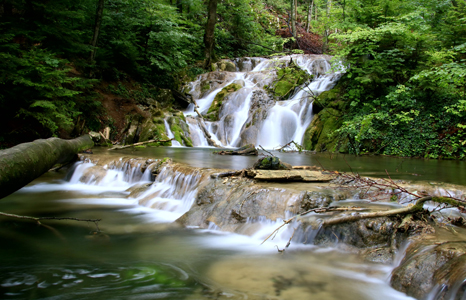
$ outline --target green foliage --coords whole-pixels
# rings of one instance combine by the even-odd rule
[[[72,69],[68,65],[68,61],[60,58],[50,51],[35,47],[26,50],[10,45],[6,45],[11,47],[8,52],[0,51],[0,60],[8,62],[0,66],[2,75],[0,79],[0,104],[2,118],[6,124],[21,122],[21,120],[35,119],[52,135],[56,134],[59,128],[72,129],[73,119],[81,113],[78,109],[80,89],[89,87],[92,81],[82,79],[78,77],[69,77],[68,72]],[[10,133],[3,131],[6,136]],[[19,128],[24,127],[20,124]]]
[[[351,152],[358,154],[372,152],[390,155],[436,158],[466,157],[464,122],[466,114],[465,105],[466,73],[464,43],[451,47],[452,42],[440,34],[450,27],[445,23],[436,21],[441,20],[450,22],[461,29],[466,23],[466,19],[452,20],[448,18],[442,19],[426,14],[434,12],[443,17],[457,14],[464,6],[445,5],[445,1],[438,3],[426,0],[423,7],[418,9],[413,1],[407,1],[397,10],[392,10],[391,4],[387,4],[387,13],[382,15],[380,9],[385,1],[375,1],[380,5],[366,8],[359,7],[361,27],[331,36],[347,46],[340,48],[338,59],[346,62],[349,67],[344,78],[345,92],[342,98],[350,104],[350,108],[341,127],[333,133],[333,137],[341,143],[346,143]]]

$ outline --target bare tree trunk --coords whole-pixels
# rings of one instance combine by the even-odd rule
[[[97,7],[95,20],[94,33],[93,37],[91,41],[92,50],[90,58],[91,64],[95,59],[95,57],[97,48],[96,48],[100,31],[102,20],[104,5],[104,1],[106,0],[98,0],[98,5]]]
[[[77,153],[90,148],[95,145],[88,134],[72,140],[65,140],[57,138],[41,139],[26,143],[21,144],[5,150],[0,150],[0,198],[3,198],[19,189],[46,172],[56,164],[63,164],[68,162],[77,157]]]
[[[296,0],[291,0],[291,13],[290,11],[291,17],[291,26],[292,32],[291,32],[293,37],[297,38],[296,33]]]
[[[325,28],[324,33],[324,42],[322,45],[322,52],[325,53],[328,51],[328,45],[329,41],[328,39],[330,32],[329,28],[330,20],[330,15],[332,2],[331,0],[327,0],[326,5],[326,15],[327,19]]]
[[[345,14],[346,4],[346,0],[343,0],[342,5],[343,20],[344,22],[346,17]]]
[[[177,9],[180,14],[182,13],[183,9],[182,3],[181,0],[177,0],[176,3]]]
[[[319,20],[318,19],[318,11],[317,7],[318,9],[317,5],[317,1],[316,0],[314,12],[315,17],[315,21]]]
[[[310,29],[310,23],[312,19],[312,11],[314,4],[314,0],[312,0],[311,2],[310,0],[310,5],[308,6],[308,10],[306,26],[306,32],[309,33]]]
[[[217,16],[216,9],[217,11],[217,0],[209,0],[208,9],[208,18],[206,26],[204,38],[205,52],[205,60],[204,67],[209,68],[214,59],[214,51],[215,37],[214,33]]]

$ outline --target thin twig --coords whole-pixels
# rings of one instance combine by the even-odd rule
[[[259,146],[262,150],[270,155],[270,156],[275,157],[272,153],[266,150],[260,145]]]

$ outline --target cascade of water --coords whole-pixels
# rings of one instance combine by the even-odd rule
[[[171,140],[172,138],[172,146],[175,147],[179,147],[184,146],[179,143],[179,142],[174,139],[174,135],[170,128],[169,124],[168,124],[167,120],[164,119],[164,123],[167,135]]]
[[[186,174],[178,170],[166,167],[164,167],[158,175],[156,179],[149,189],[141,194],[135,197],[139,205],[155,209],[177,213],[179,217],[191,207],[197,193],[197,188],[200,182],[203,177],[201,173],[197,171]]]
[[[217,77],[226,79],[219,85],[215,85],[213,89],[201,98],[195,99],[198,106],[198,110],[202,115],[207,112],[215,97],[223,88],[233,82],[242,81],[243,88],[225,97],[221,107],[218,121],[206,122],[206,127],[212,139],[222,146],[227,147],[235,147],[250,143],[255,143],[269,149],[295,141],[301,145],[305,131],[312,121],[312,102],[314,97],[332,88],[341,76],[340,72],[331,72],[329,57],[320,55],[292,55],[274,59],[256,58],[246,58],[234,60],[238,71],[226,77],[225,72],[218,73]],[[292,61],[315,78],[310,84],[302,86],[288,101],[278,101],[273,105],[273,100],[266,100],[267,91],[266,86],[271,83],[276,75],[275,68],[279,66],[288,65]],[[205,146],[206,142],[201,138],[204,134],[192,120],[189,125],[194,146]],[[201,95],[201,86],[214,81],[210,79],[213,75],[198,78],[195,82],[191,83],[191,94],[196,95]],[[194,105],[190,105],[184,114],[195,117]],[[257,99],[251,100],[255,91],[262,91],[262,96]],[[256,117],[259,113],[263,117]],[[259,103],[261,101],[269,104]]]
[[[193,144],[199,147],[207,147],[210,145],[209,144],[205,136],[200,127],[199,122],[203,122],[201,120],[187,116],[186,118],[190,133],[191,138],[193,142]]]

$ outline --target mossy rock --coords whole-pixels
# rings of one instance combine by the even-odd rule
[[[202,93],[203,93],[211,89],[211,85],[209,81],[203,81],[201,84],[200,88]]]
[[[174,139],[180,143],[181,144],[183,144],[188,147],[193,147],[193,143],[189,135],[189,128],[185,121],[179,116],[173,116],[168,119],[168,122],[171,130],[174,136]]]
[[[337,146],[338,146],[338,139],[332,136],[332,133],[342,126],[342,116],[341,112],[332,108],[327,108],[322,110],[319,114],[315,116],[310,125],[306,130],[304,137],[304,146],[306,150],[325,151],[329,151],[333,152],[340,151]]]
[[[313,77],[305,71],[299,67],[293,62],[290,66],[278,69],[277,74],[277,79],[272,85],[272,90],[273,95],[283,100],[288,99],[289,97],[297,87],[301,85],[311,78]]]
[[[310,125],[306,130],[303,143],[306,150],[341,152],[345,153],[348,152],[348,144],[347,139],[342,141],[341,137],[335,136],[332,133],[340,128],[343,122],[344,113],[347,109],[348,102],[344,101],[342,97],[344,93],[344,86],[340,83],[331,90],[321,93],[314,102],[313,111],[315,115]]]
[[[347,109],[348,102],[344,101],[342,97],[344,93],[344,87],[339,82],[333,89],[324,92],[319,95],[316,101],[314,101],[313,108],[313,112],[316,114],[325,108],[331,108],[335,109],[339,111],[343,111]]]
[[[230,94],[238,90],[243,86],[237,83],[233,83],[223,88],[215,97],[207,113],[204,117],[208,120],[213,121],[218,121],[219,119],[219,115],[220,109],[223,103],[223,100]]]
[[[282,162],[278,157],[273,156],[269,156],[264,158],[260,159],[255,163],[253,167],[254,169],[271,170],[289,170],[293,168],[290,164]]]
[[[236,72],[236,66],[233,62],[226,60],[222,60],[216,64],[217,66],[216,70],[219,69],[217,70],[232,72]]]
[[[140,129],[139,142],[144,142],[153,139],[167,140],[169,139],[166,133],[166,131],[164,123],[162,118],[151,118],[153,119],[148,119],[143,122],[140,126]],[[163,145],[167,145],[165,146],[171,145],[171,142],[164,142],[166,143],[160,143]]]

